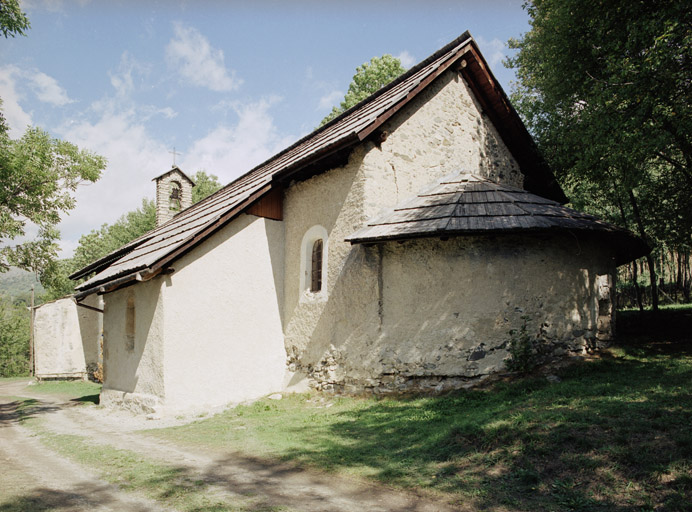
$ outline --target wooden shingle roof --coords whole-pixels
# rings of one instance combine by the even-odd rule
[[[193,186],[197,184],[185,173],[181,169],[174,164],[171,169],[165,172],[160,175],[153,178],[152,181],[156,181],[161,179],[173,173],[179,173],[185,179]]]
[[[500,135],[518,162],[529,190],[565,203],[567,199],[550,171],[535,149],[533,141],[499,85],[495,80],[472,37],[467,31],[459,37],[363,101],[253,169],[206,199],[181,212],[166,223],[116,251],[72,274],[69,278],[80,279],[94,273],[91,278],[77,287],[79,297],[104,289],[107,284],[112,288],[132,279],[145,279],[164,269],[174,260],[200,243],[273,189],[308,171],[314,173],[332,168],[335,155],[342,155],[369,137],[377,135],[377,129],[448,69],[454,69],[463,75],[486,113],[494,123]]]
[[[649,249],[644,242],[629,232],[599,219],[594,216],[565,207],[555,201],[538,196],[522,189],[495,182],[489,179],[463,172],[444,178],[409,200],[381,214],[367,222],[365,226],[346,239],[353,244],[362,243],[368,244],[425,237],[445,237],[465,235],[568,231],[607,235],[616,250],[616,263],[621,264],[648,253]]]

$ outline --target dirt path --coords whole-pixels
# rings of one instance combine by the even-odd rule
[[[41,511],[45,510],[78,511],[90,510],[99,511],[151,511],[168,510],[155,502],[138,497],[104,481],[90,471],[47,449],[33,433],[18,423],[17,402],[6,396],[27,395],[21,391],[27,384],[23,381],[0,386],[0,511]],[[43,400],[36,414],[56,415],[64,405],[50,400]]]
[[[203,481],[214,497],[239,504],[252,497],[252,509],[264,510],[268,507],[286,507],[295,511],[318,512],[332,511],[359,512],[365,510],[375,512],[445,512],[457,509],[409,494],[346,478],[298,469],[289,465],[253,459],[236,454],[194,452],[165,441],[138,434],[135,430],[163,426],[166,420],[150,421],[122,412],[116,413],[97,407],[73,407],[68,403],[43,398],[44,407],[40,413],[46,427],[57,433],[83,436],[91,443],[108,445],[118,449],[133,451],[151,460],[175,469],[175,473],[193,481]],[[1,396],[28,396],[22,385],[17,386],[0,384],[0,457],[4,463],[0,473],[0,482],[17,481],[16,474],[31,477],[30,483],[22,482],[18,499],[38,498],[48,503],[57,502],[61,507],[30,508],[36,510],[167,510],[159,505],[139,499],[125,503],[133,496],[100,480],[93,470],[83,468],[55,454],[16,422],[10,402]],[[0,512],[14,509],[2,506],[5,500],[0,491]]]

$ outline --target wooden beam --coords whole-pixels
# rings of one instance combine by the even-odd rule
[[[95,311],[101,313],[105,310],[92,306],[88,305],[78,301],[74,296],[73,300],[78,307],[81,307],[86,309]]]

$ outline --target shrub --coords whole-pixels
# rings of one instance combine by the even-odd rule
[[[513,329],[509,331],[510,339],[508,348],[511,358],[505,361],[506,366],[508,370],[523,373],[529,373],[538,363],[535,347],[535,339],[529,334],[527,325],[531,318],[527,316],[522,316],[522,324],[519,330]]]

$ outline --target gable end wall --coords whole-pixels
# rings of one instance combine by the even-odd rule
[[[365,181],[365,212],[368,217],[374,216],[380,209],[392,207],[415,195],[427,185],[447,175],[464,170],[503,183],[522,188],[523,177],[518,164],[505,144],[489,118],[485,115],[466,82],[456,71],[446,71],[408,105],[382,126],[381,130],[388,132],[388,137],[379,148],[372,145],[363,163]]]
[[[286,230],[284,331],[289,370],[304,371],[333,382],[346,366],[334,362],[341,357],[360,361],[382,334],[382,250],[349,244],[343,240],[360,228],[383,208],[394,206],[445,175],[465,169],[521,188],[522,178],[518,165],[477,103],[464,80],[455,72],[447,71],[382,127],[390,134],[380,147],[369,141],[356,147],[345,166],[333,169],[287,187],[284,199],[284,218]],[[304,234],[315,226],[322,226],[328,233],[328,269],[323,279],[326,293],[317,296],[300,289],[301,244]]]

